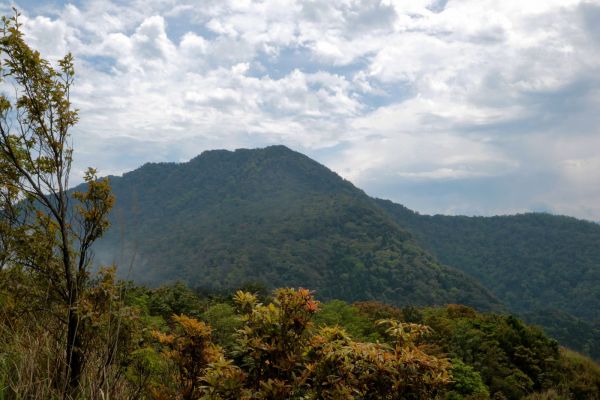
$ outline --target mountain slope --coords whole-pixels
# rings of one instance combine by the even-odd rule
[[[376,299],[399,305],[408,304],[426,305],[452,303],[465,303],[484,310],[501,309],[500,303],[475,281],[457,270],[441,265],[425,251],[385,212],[371,198],[320,164],[281,145],[255,150],[209,151],[184,164],[148,164],[121,177],[111,177],[111,183],[118,201],[113,216],[113,228],[96,249],[103,262],[117,261],[122,267],[135,254],[131,278],[142,283],[153,285],[168,281],[183,280],[194,286],[212,289],[228,288],[249,281],[259,281],[271,286],[304,286],[315,290],[321,299],[340,298],[348,301]]]
[[[420,244],[437,256],[442,263],[456,267],[476,278],[489,288],[515,312],[525,312],[540,308],[554,308],[588,320],[600,320],[600,225],[568,217],[534,213],[511,216],[485,217],[445,216],[440,215],[430,216],[418,214],[402,206],[388,201],[378,200],[379,204],[394,216],[399,225],[413,233]]]
[[[596,359],[600,359],[600,262],[600,225],[568,217],[534,213],[511,216],[481,217],[447,216],[437,215],[433,216],[421,215],[399,205],[386,200],[377,200],[379,205],[393,215],[397,222],[412,233],[419,244],[432,253],[443,263],[458,268],[477,279],[493,292],[513,312],[519,314],[528,321],[543,326],[548,333],[564,344],[590,355]]]

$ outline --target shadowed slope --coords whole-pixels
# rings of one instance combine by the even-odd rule
[[[600,323],[600,225],[568,217],[536,213],[495,217],[435,216],[421,215],[399,205],[386,200],[377,200],[379,205],[393,215],[398,224],[410,231],[419,244],[432,253],[443,263],[458,268],[479,280],[506,304],[512,312],[520,314],[528,321],[542,325],[550,334],[565,344],[591,355],[596,359],[600,358],[600,339],[598,335]]]

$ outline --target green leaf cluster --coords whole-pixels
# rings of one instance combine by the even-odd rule
[[[405,324],[392,320],[382,321],[390,343],[355,342],[341,327],[314,327],[312,320],[319,310],[319,304],[307,289],[277,289],[273,296],[273,302],[264,305],[251,293],[238,291],[234,297],[241,324],[235,335],[235,345],[228,357],[212,340],[213,330],[203,322],[186,316],[174,316],[169,332],[153,332],[158,344],[155,350],[145,350],[145,363],[149,365],[147,376],[156,375],[156,354],[160,354],[166,367],[161,372],[163,379],[147,378],[146,395],[156,399],[323,399],[432,399],[449,384],[448,362],[425,353],[417,341],[429,330],[419,324]],[[229,314],[230,310],[225,307],[209,309],[213,317],[219,309]]]

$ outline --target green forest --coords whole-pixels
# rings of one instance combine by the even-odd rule
[[[18,14],[3,18],[0,45],[2,78],[15,92],[0,97],[0,400],[25,399],[182,399],[455,399],[600,399],[600,367],[592,359],[564,347],[538,327],[527,324],[507,311],[537,311],[531,307],[514,305],[499,286],[492,285],[480,274],[447,260],[376,201],[319,164],[280,145],[257,151],[208,152],[185,164],[150,164],[121,178],[100,178],[95,168],[88,168],[82,185],[69,189],[73,152],[71,130],[79,120],[70,95],[75,75],[73,58],[69,53],[54,65],[26,43]],[[556,308],[579,318],[597,318],[593,311],[578,311],[559,297]],[[594,306],[596,289],[583,286],[581,292],[583,306]],[[538,319],[536,323],[551,326],[557,322]],[[584,273],[594,274],[593,268],[584,263]],[[557,254],[556,263],[566,262]]]
[[[477,279],[506,305],[511,312],[519,314],[529,322],[544,326],[549,334],[572,347],[600,359],[600,257],[600,225],[568,217],[537,213],[497,217],[454,217],[438,215],[433,216],[421,215],[401,206],[388,201],[378,200],[378,204],[391,213],[398,223],[411,232],[418,243],[433,254],[440,262],[457,268]]]

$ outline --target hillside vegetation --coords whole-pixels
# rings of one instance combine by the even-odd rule
[[[378,204],[394,216],[399,225],[410,231],[419,244],[436,256],[439,261],[459,269],[476,278],[488,288],[513,312],[523,315],[527,320],[544,326],[548,332],[561,341],[600,359],[600,225],[568,217],[537,213],[493,217],[435,216],[421,215],[389,201],[378,200]]]

